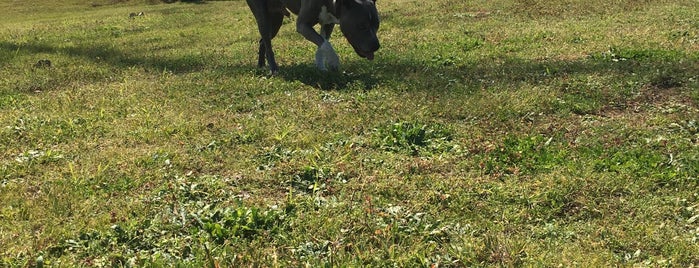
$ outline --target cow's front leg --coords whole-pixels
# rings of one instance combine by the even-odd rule
[[[316,65],[319,69],[324,71],[329,70],[337,70],[339,66],[339,58],[336,53],[332,46],[328,41],[328,40],[319,34],[313,29],[312,25],[304,22],[301,15],[300,13],[297,22],[297,31],[308,40],[314,43],[318,48],[316,55]]]
[[[325,24],[321,26],[321,35],[324,39],[324,43],[319,47],[316,53],[316,64],[320,70],[326,70],[337,71],[339,68],[339,58],[336,52],[332,46],[329,42],[330,37],[334,27],[334,24]]]
[[[315,59],[316,66],[323,71],[337,71],[339,68],[339,58],[337,54],[331,44],[326,40],[318,49],[316,52]]]
[[[317,46],[320,47],[324,41],[324,38],[320,35],[313,29],[313,25],[311,24],[306,23],[301,20],[301,16],[300,14],[297,20],[296,26],[297,32],[301,34],[304,38],[312,42]]]
[[[321,35],[325,40],[329,40],[333,31],[334,27],[334,24],[332,23],[328,24],[323,24],[321,27]]]

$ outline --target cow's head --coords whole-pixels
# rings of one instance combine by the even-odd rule
[[[376,33],[379,27],[379,16],[375,4],[376,0],[342,0],[340,16],[340,27],[343,34],[359,56],[372,60],[374,57],[374,52],[378,50],[380,46]]]

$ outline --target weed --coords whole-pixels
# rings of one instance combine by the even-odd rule
[[[238,237],[250,239],[262,232],[276,232],[281,220],[281,215],[273,210],[263,211],[254,207],[245,207],[241,206],[233,209],[216,210],[199,219],[203,224],[203,229],[208,232],[212,239],[218,243],[222,243],[227,240],[233,238]]]
[[[430,153],[438,153],[442,151],[446,151],[455,148],[449,144],[452,138],[452,131],[445,127],[438,124],[432,126],[430,125],[413,122],[397,122],[384,127],[376,129],[376,136],[378,140],[378,146],[384,150],[395,151],[406,151],[413,155],[417,155],[421,152]]]
[[[478,257],[484,262],[504,266],[517,266],[521,265],[523,260],[527,255],[525,250],[526,244],[503,237],[490,235],[492,236],[486,236],[483,241],[484,246],[480,256]]]
[[[285,212],[274,208],[266,209],[246,205],[238,201],[234,206],[224,206],[215,204],[203,204],[201,200],[212,200],[212,189],[215,185],[200,184],[192,180],[186,179],[181,181],[173,194],[162,192],[163,196],[153,196],[151,205],[158,208],[145,221],[134,221],[126,218],[118,219],[114,214],[111,222],[116,222],[105,230],[82,231],[77,237],[66,239],[48,250],[51,256],[59,258],[66,254],[87,258],[91,256],[102,256],[97,260],[119,266],[127,265],[146,265],[161,262],[175,262],[194,263],[207,261],[196,253],[204,251],[208,242],[223,244],[233,243],[239,239],[250,240],[260,236],[271,236],[284,228]],[[128,217],[137,217],[135,213]]]
[[[491,148],[487,148],[485,153],[479,157],[481,157],[480,165],[486,174],[497,175],[535,175],[541,172],[549,171],[553,168],[567,162],[567,151],[560,147],[559,143],[554,141],[553,137],[547,138],[540,135],[520,138],[509,134],[501,144]]]
[[[621,48],[611,47],[608,51],[601,53],[598,55],[593,54],[592,57],[593,59],[604,60],[615,62],[631,60],[638,61],[658,60],[663,61],[670,61],[677,60],[682,58],[686,58],[688,56],[680,52],[676,51],[660,50],[641,50],[629,48]]]

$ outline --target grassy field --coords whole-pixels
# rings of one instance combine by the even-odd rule
[[[151,1],[1,1],[0,44],[0,267],[70,266],[185,267],[391,266],[404,267],[518,266],[608,267],[613,266],[691,267],[699,265],[699,4],[696,0],[590,1],[496,0],[452,1],[382,0],[377,3],[382,20],[379,36],[383,46],[373,62],[358,58],[337,30],[333,41],[343,63],[338,73],[321,73],[313,65],[314,47],[295,32],[291,17],[274,42],[281,73],[273,77],[255,66],[258,33],[244,1],[162,4]],[[131,11],[145,14],[129,19]]]

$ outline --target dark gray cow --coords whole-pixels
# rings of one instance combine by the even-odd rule
[[[339,66],[339,58],[329,42],[328,42],[335,24],[339,24],[341,31],[358,55],[369,60],[373,60],[375,51],[380,47],[376,34],[379,26],[379,19],[374,0],[246,0],[255,17],[261,37],[258,55],[258,67],[264,67],[266,60],[273,75],[278,69],[271,43],[271,39],[275,37],[282,24],[283,17],[290,15],[289,11],[298,15],[296,26],[298,32],[318,47],[315,62],[318,68],[322,70],[337,70]],[[318,24],[322,25],[320,34],[312,27]]]

